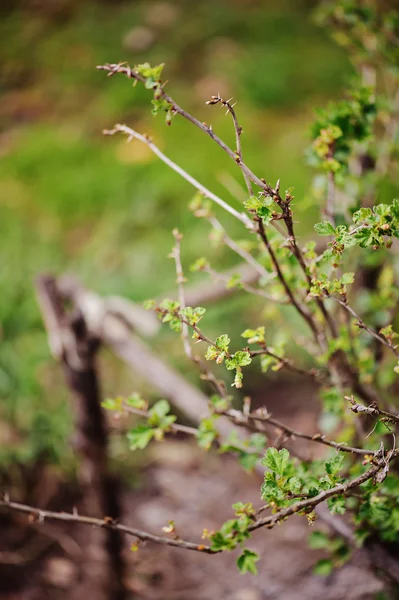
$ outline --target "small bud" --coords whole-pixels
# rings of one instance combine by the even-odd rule
[[[132,544],[130,548],[131,551],[133,552],[137,552],[139,550],[140,540],[138,540],[138,541]]]

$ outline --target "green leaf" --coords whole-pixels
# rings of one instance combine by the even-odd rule
[[[206,258],[202,257],[199,257],[190,267],[190,271],[195,272],[206,270],[208,267],[209,269],[209,263]]]
[[[235,359],[234,354],[232,357],[228,358],[225,359],[225,365],[227,369],[228,370],[232,370],[236,368],[238,366]]]
[[[246,515],[249,516],[254,516],[256,511],[254,510],[253,505],[252,503],[246,503],[238,502],[234,504],[233,503],[232,507],[235,512],[236,516]]]
[[[170,405],[168,401],[164,399],[157,401],[152,407],[149,412],[150,416],[152,416],[156,417],[160,420],[168,414],[170,410]]]
[[[208,360],[215,360],[218,356],[219,353],[218,352],[216,348],[212,346],[208,346],[207,350],[205,354],[205,359]]]
[[[353,272],[349,272],[343,274],[340,280],[341,283],[345,285],[350,284],[354,282],[355,275]]]
[[[113,399],[112,398],[108,398],[101,402],[102,409],[103,408],[106,410],[120,410],[122,401],[121,398],[117,398]]]
[[[333,496],[327,500],[327,504],[328,508],[332,514],[344,515],[342,514],[344,514],[346,510],[345,498],[342,494],[337,496]]]
[[[372,211],[370,208],[362,207],[357,211],[353,214],[352,218],[354,223],[356,224],[369,218],[372,216]]]
[[[321,236],[331,236],[335,235],[335,230],[331,223],[327,221],[323,221],[314,225],[314,228],[317,234]]]
[[[252,472],[256,465],[259,458],[258,454],[254,453],[244,452],[240,452],[238,456],[238,460],[240,464],[244,469],[244,470],[248,472]]]
[[[256,575],[258,571],[257,572],[256,562],[260,559],[259,555],[255,552],[248,549],[244,549],[243,553],[241,554],[237,560],[237,565],[241,573],[243,574],[248,572]]]
[[[234,354],[234,358],[237,365],[242,367],[247,366],[252,363],[252,359],[248,351],[238,351]]]
[[[218,436],[218,432],[214,425],[215,419],[217,419],[217,415],[212,415],[212,416],[201,420],[197,433],[197,437],[199,446],[206,451],[209,450],[213,442]]]
[[[314,531],[310,534],[309,539],[309,544],[310,548],[315,549],[319,549],[328,548],[330,543],[330,540],[328,536],[324,532],[318,531]]]
[[[219,349],[225,352],[228,352],[228,348],[230,343],[230,339],[228,335],[226,334],[222,334],[222,335],[216,338],[215,343],[218,349]]]
[[[316,575],[323,576],[327,576],[332,572],[333,568],[333,564],[331,560],[327,559],[320,559],[316,564],[312,572]]]
[[[273,218],[273,212],[269,207],[263,206],[258,210],[258,216],[260,216],[265,224],[268,224]]]
[[[333,477],[335,477],[342,468],[344,462],[344,458],[342,454],[337,454],[330,459],[330,460],[325,463],[325,466],[327,474]]]
[[[254,448],[259,451],[262,451],[266,445],[267,439],[266,435],[265,435],[261,433],[255,433],[250,436],[249,440],[250,446]]]
[[[246,200],[244,201],[244,205],[247,210],[252,210],[256,211],[260,209],[262,206],[262,199],[257,198],[256,196],[251,196]]]
[[[301,487],[301,482],[298,477],[292,476],[294,477],[290,477],[287,483],[286,488],[293,494],[297,494],[300,492],[302,485]]]
[[[164,67],[166,63],[162,63],[153,67],[147,62],[146,63],[140,64],[136,66],[136,71],[141,75],[146,78],[152,78],[157,81],[159,81]]]
[[[283,476],[288,465],[290,455],[287,449],[284,448],[278,451],[276,448],[268,448],[263,459],[261,460],[262,464],[278,475]]]
[[[140,409],[141,410],[145,410],[147,407],[147,402],[136,393],[135,393],[130,396],[126,398],[126,404],[134,408]]]
[[[252,329],[246,329],[241,335],[243,338],[248,339],[248,343],[250,344],[255,343],[263,343],[265,340],[264,336],[265,334],[265,328],[266,327],[262,326],[254,330]]]
[[[228,289],[232,289],[240,285],[241,281],[241,275],[237,273],[232,275],[226,284],[226,288]]]
[[[149,443],[155,434],[155,430],[150,426],[146,424],[141,424],[136,427],[127,433],[127,438],[129,442],[129,446],[131,450],[142,449],[146,448]]]
[[[143,306],[145,310],[151,310],[155,308],[156,307],[156,303],[155,300],[151,299],[148,299],[143,302]]]
[[[218,412],[222,412],[228,409],[229,405],[229,404],[228,400],[217,395],[213,395],[209,400],[210,407],[213,411]]]

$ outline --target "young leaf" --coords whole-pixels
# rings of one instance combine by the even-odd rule
[[[288,450],[284,448],[278,451],[276,448],[268,448],[263,459],[261,460],[262,464],[278,475],[283,476],[289,461],[289,454]]]
[[[335,235],[335,230],[333,226],[328,221],[324,221],[314,225],[314,228],[317,234],[321,236],[331,236]]]
[[[129,442],[129,446],[131,450],[142,449],[146,448],[149,443],[155,434],[155,430],[150,426],[145,424],[141,424],[136,427],[127,433],[127,438]]]
[[[248,572],[256,575],[258,571],[257,572],[256,562],[260,559],[259,555],[255,552],[248,549],[244,549],[243,553],[239,557],[237,560],[237,565],[241,573],[243,574]]]
[[[322,576],[324,577],[328,576],[331,572],[333,568],[333,564],[331,560],[327,559],[320,559],[316,564],[312,572],[316,575]]]

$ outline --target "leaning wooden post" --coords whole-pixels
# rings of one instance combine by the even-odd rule
[[[118,481],[109,473],[107,463],[107,447],[108,437],[104,415],[100,405],[100,396],[98,379],[96,371],[96,354],[101,342],[89,332],[83,315],[77,306],[67,311],[55,277],[47,275],[37,277],[36,284],[37,296],[48,334],[49,343],[52,354],[62,365],[66,382],[73,396],[76,415],[76,435],[73,444],[81,458],[79,476],[84,492],[84,503],[87,510],[102,517],[119,520],[121,516],[121,509],[118,490]],[[123,543],[120,532],[113,530],[103,530],[102,534],[108,569],[105,597],[110,600],[122,600],[127,596],[124,584],[125,566],[122,555]]]

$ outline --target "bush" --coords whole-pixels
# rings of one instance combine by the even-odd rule
[[[238,274],[228,278],[226,285],[257,296],[276,306],[271,324],[262,317],[242,333],[242,345],[233,344],[228,333],[222,332],[214,339],[205,334],[206,309],[186,305],[181,254],[183,236],[176,228],[171,256],[175,260],[179,300],[148,301],[145,306],[182,337],[185,353],[198,367],[210,390],[209,413],[196,428],[179,425],[167,400],[160,400],[151,407],[139,396],[106,399],[104,409],[137,414],[143,420],[127,434],[131,450],[144,449],[152,440],[161,441],[168,433],[178,431],[195,437],[206,452],[216,445],[220,452],[232,453],[246,470],[263,468],[264,480],[260,492],[264,505],[256,508],[250,503],[233,504],[234,515],[216,531],[203,531],[204,543],[186,542],[170,520],[163,538],[131,530],[138,540],[145,539],[211,554],[240,549],[237,565],[241,572],[256,573],[257,554],[246,545],[253,532],[261,528],[272,528],[296,513],[314,524],[317,506],[326,501],[330,513],[340,516],[348,512],[355,526],[354,534],[359,545],[372,534],[387,542],[399,542],[399,480],[392,464],[399,454],[394,433],[399,419],[394,404],[399,368],[398,334],[394,330],[398,299],[395,253],[399,231],[399,199],[387,204],[378,202],[381,190],[396,165],[398,133],[398,66],[399,13],[374,10],[357,1],[326,2],[317,15],[320,22],[331,27],[338,42],[348,50],[359,74],[345,98],[318,112],[312,128],[308,159],[316,171],[312,193],[315,203],[321,203],[321,220],[313,226],[318,239],[303,243],[296,234],[294,188],[281,191],[280,180],[273,184],[253,172],[244,161],[241,143],[243,131],[232,102],[218,95],[212,96],[206,104],[223,108],[231,118],[235,134],[235,146],[231,149],[211,128],[188,113],[168,95],[162,78],[163,66],[108,64],[97,67],[113,76],[121,73],[152,92],[152,114],[163,114],[169,126],[177,115],[186,119],[222,148],[242,172],[248,196],[239,210],[224,201],[163,154],[150,137],[120,123],[105,134],[121,133],[145,145],[197,190],[189,206],[197,218],[209,221],[215,237],[251,266],[259,277],[254,285],[243,282]],[[248,366],[258,362],[262,373],[285,370],[317,383],[322,409],[320,431],[308,434],[294,430],[274,418],[265,407],[252,408],[249,397],[242,397],[238,409],[226,381],[233,374],[232,387],[246,392]],[[311,546],[330,550],[331,557],[318,563],[316,573],[326,574],[350,554],[341,540],[333,542],[320,531],[311,535]],[[322,460],[304,461],[294,452],[296,437],[327,447],[330,454]],[[215,204],[239,221],[250,238],[241,243],[231,238],[214,211]],[[193,263],[192,270],[224,279],[205,256]],[[240,438],[235,429],[228,437],[218,426],[224,417],[250,433]],[[278,449],[267,444],[271,428],[280,432]],[[207,348],[198,356],[192,342]],[[226,371],[222,379],[211,363]],[[118,524],[107,521],[105,526],[118,528]]]

